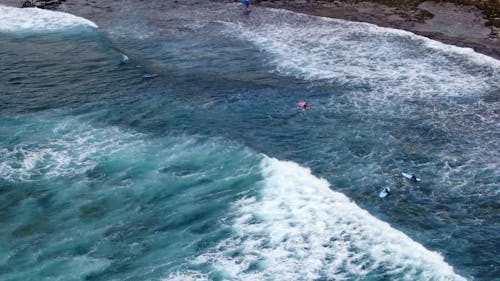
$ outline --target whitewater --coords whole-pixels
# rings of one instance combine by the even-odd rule
[[[499,153],[500,62],[467,49],[443,44],[407,32],[366,24],[308,16],[280,10],[257,8],[245,17],[239,5],[215,3],[202,4],[124,1],[118,6],[89,6],[84,2],[65,4],[60,12],[0,6],[0,55],[2,59],[0,85],[0,275],[2,280],[497,280]],[[423,179],[421,185],[406,181],[399,175],[403,171],[414,171]],[[382,200],[377,193],[385,186],[390,186],[394,193]],[[303,112],[295,103],[305,99],[313,109]],[[157,72],[157,79],[143,78]]]

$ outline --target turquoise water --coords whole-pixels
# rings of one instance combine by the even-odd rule
[[[6,280],[498,280],[499,153],[500,63],[490,58],[403,32],[368,25],[306,16],[278,10],[256,9],[247,17],[235,3],[193,5],[152,1],[147,3],[123,2],[119,6],[93,7],[82,1],[65,5],[64,10],[90,20],[42,11],[34,17],[29,11],[3,7],[0,29],[0,152],[0,276]],[[413,171],[423,180],[418,185],[404,180],[400,172]],[[385,186],[391,186],[392,196],[380,200],[377,193]],[[305,99],[313,109],[304,112],[295,105]],[[142,78],[145,73],[159,73],[155,79]],[[46,26],[33,20],[47,17]]]

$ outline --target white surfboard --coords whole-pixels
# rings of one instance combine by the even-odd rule
[[[404,172],[402,172],[402,176],[404,176],[406,178],[411,180],[412,178],[412,174]],[[418,182],[422,180],[420,178],[416,178],[417,183]]]
[[[383,190],[379,193],[379,197],[382,198],[383,198],[389,195],[389,194],[386,190],[386,188],[383,189],[385,190]],[[390,193],[390,188],[387,187],[387,189]]]

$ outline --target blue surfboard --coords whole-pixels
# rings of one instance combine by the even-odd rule
[[[402,172],[402,176],[410,180],[412,180],[412,174],[404,172]],[[420,178],[416,178],[416,181],[419,182],[422,180]]]
[[[386,188],[383,189],[385,190],[383,190],[379,193],[379,197],[382,198],[383,198],[389,195],[389,194],[386,190]],[[390,188],[388,187],[387,188],[387,189],[390,193]]]

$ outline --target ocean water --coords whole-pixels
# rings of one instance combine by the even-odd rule
[[[407,32],[358,23],[302,15],[286,11],[257,7],[247,16],[238,4],[129,0],[95,4],[91,1],[69,1],[57,12],[0,6],[0,275],[2,280],[499,280],[500,220],[500,62],[470,50],[442,44]],[[401,177],[403,171],[415,172],[423,181],[414,184]],[[377,195],[386,185],[392,188],[391,196],[381,199]],[[304,112],[295,104],[306,100],[312,108]],[[150,73],[160,74],[152,80],[142,76]]]

